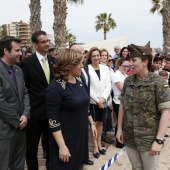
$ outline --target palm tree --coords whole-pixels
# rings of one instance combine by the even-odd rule
[[[170,28],[169,30],[170,24],[170,0],[152,0],[153,5],[151,9],[150,8],[150,13],[156,13],[154,12],[158,11],[158,13],[162,15],[162,19],[163,31],[162,30],[163,34],[163,50],[166,55],[168,51],[169,53],[170,51]]]
[[[103,13],[99,14],[96,18],[96,24],[95,28],[96,26],[96,31],[101,30],[99,29],[103,29],[104,31],[104,40],[106,40],[106,34],[109,30],[110,32],[110,29],[114,29],[116,26],[116,24],[113,18],[111,18],[111,16],[112,14],[107,15],[107,13]]]
[[[40,0],[30,0],[30,5],[29,3],[30,11],[30,25],[31,31],[33,34],[36,30],[37,31],[41,30],[42,26],[41,17],[41,7]]]
[[[76,43],[76,36],[71,33],[69,33],[69,30],[66,30],[66,46],[67,46],[71,47],[69,46],[73,44]]]
[[[84,0],[53,0],[54,6],[53,5],[54,15],[54,22],[53,27],[54,31],[54,35],[56,47],[56,53],[57,53],[63,48],[65,48],[66,44],[66,23],[67,9],[67,5],[66,7],[67,2],[74,3],[81,3],[82,5],[83,1]]]

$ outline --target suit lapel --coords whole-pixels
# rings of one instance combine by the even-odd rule
[[[9,75],[8,71],[6,69],[0,61],[0,70],[4,76],[9,82],[11,85],[11,86],[17,95],[18,95],[18,91],[16,86],[13,81]]]
[[[53,70],[54,60],[52,60],[53,58],[47,55],[48,62],[49,66],[50,74],[50,82],[52,80],[54,76],[53,75]]]
[[[19,95],[20,101],[21,99],[21,90],[22,80],[20,75],[18,74],[20,74],[18,69],[17,68],[16,66],[15,68],[15,64],[13,67],[14,71],[17,84],[18,90],[17,91]]]
[[[97,79],[99,82],[100,80],[97,74],[92,65],[88,65],[92,68],[91,69],[93,76],[97,77],[94,79],[98,78]]]

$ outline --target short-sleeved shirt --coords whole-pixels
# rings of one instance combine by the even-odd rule
[[[149,73],[148,77],[144,80],[140,80],[134,75],[127,77],[125,80],[121,95],[119,98],[122,101],[124,110],[123,130],[124,136],[124,141],[125,145],[129,146],[129,147],[137,149],[139,151],[149,151],[153,142],[155,139],[158,131],[160,118],[161,118],[161,110],[163,109],[170,108],[170,96],[169,87],[166,81],[160,76],[154,73]]]
[[[121,82],[124,83],[124,81],[127,76],[126,74],[122,74],[119,70],[117,70],[112,77],[112,86],[114,95],[113,99],[114,103],[119,104],[120,104],[120,99],[119,101],[118,97],[121,93],[121,91],[115,83]]]

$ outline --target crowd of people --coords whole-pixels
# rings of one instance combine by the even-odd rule
[[[22,50],[20,46],[21,41],[17,38],[9,36],[5,37],[0,40],[0,127],[0,170],[24,170],[25,157],[28,170],[38,170],[38,147],[41,139],[43,150],[43,156],[46,161],[46,169],[53,170],[82,170],[84,164],[93,165],[93,161],[89,160],[88,139],[89,129],[93,143],[93,155],[97,160],[102,153],[103,156],[108,152],[102,142],[114,143],[111,139],[107,140],[107,127],[109,122],[111,131],[113,128],[116,138],[116,148],[122,148],[125,146],[133,170],[158,170],[159,156],[164,143],[164,137],[168,137],[166,133],[170,117],[170,55],[153,54],[149,42],[144,46],[140,46],[133,44],[121,48],[117,46],[114,47],[115,54],[112,57],[106,49],[100,49],[93,47],[87,51],[80,45],[74,44],[69,48],[62,49],[59,54],[55,55],[55,48],[48,39],[46,32],[42,31],[33,32],[31,40],[35,51],[33,52],[32,48],[25,46]],[[109,121],[105,120],[109,117]]]

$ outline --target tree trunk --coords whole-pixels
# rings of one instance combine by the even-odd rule
[[[167,4],[166,7],[163,12],[162,16],[163,32],[163,50],[166,55],[169,51],[170,53],[170,0],[166,0]]]
[[[30,0],[30,6],[29,4],[30,10],[30,25],[31,31],[33,34],[36,30],[37,31],[41,30],[42,26],[41,17],[41,9],[40,0]]]
[[[106,31],[104,31],[104,40],[106,40]]]
[[[66,0],[53,0],[54,4],[53,8],[54,12],[54,22],[53,26],[54,34],[56,49],[56,53],[58,54],[62,48],[65,48],[66,44],[66,17],[67,13]]]

